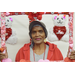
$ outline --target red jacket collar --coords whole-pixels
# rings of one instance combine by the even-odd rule
[[[30,50],[30,47],[31,43],[26,43],[28,44],[24,44],[23,51]]]
[[[54,50],[56,47],[57,46],[49,42],[46,42],[47,45],[49,45],[49,49],[50,51],[54,51]],[[29,50],[30,50],[30,47],[31,43],[26,43],[28,44],[25,44],[23,49],[24,51]]]
[[[49,49],[50,51],[54,51],[56,47],[56,45],[52,43],[48,42],[45,43],[48,45],[49,45]]]

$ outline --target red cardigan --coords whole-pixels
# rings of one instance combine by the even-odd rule
[[[63,60],[63,57],[60,51],[57,47],[57,45],[49,43],[50,42],[46,42],[47,45],[49,45],[49,49],[47,57],[48,60],[53,61],[58,61]],[[25,44],[18,52],[16,56],[15,61],[18,62],[22,59],[23,59],[27,60],[25,61],[30,60],[30,47],[31,43],[27,43],[29,44]]]

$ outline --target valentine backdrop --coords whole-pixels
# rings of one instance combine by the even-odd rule
[[[29,43],[30,42],[29,31],[28,29],[29,25],[29,20],[27,15],[14,15],[12,16],[8,16],[11,17],[13,19],[12,26],[11,28],[16,31],[17,41],[17,43],[12,45],[13,44],[6,44],[7,47],[8,57],[12,59],[13,63],[15,61],[15,57],[18,51],[25,43]],[[67,55],[69,44],[68,42],[60,41],[55,41],[50,43],[55,43],[58,47],[62,53],[64,58],[67,56]],[[45,14],[47,15],[44,15],[42,16],[42,20],[40,20],[44,23],[45,23],[46,26],[49,33],[49,29],[53,27],[54,25],[52,18],[52,17],[56,15]],[[66,22],[65,25],[67,29],[68,27],[68,14],[66,17]],[[74,20],[74,27],[73,31],[74,29],[73,34],[73,38],[75,38],[75,34],[74,34],[75,32],[74,28],[75,30],[75,19],[72,20]],[[74,50],[75,48],[75,39],[73,40],[74,42]],[[75,18],[75,12],[74,14],[74,18]],[[50,42],[48,39],[46,40]],[[1,43],[0,45],[1,47]]]

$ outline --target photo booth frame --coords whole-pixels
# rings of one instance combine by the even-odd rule
[[[6,47],[5,40],[6,27],[5,26],[5,17],[7,16],[20,15],[29,15],[30,12],[1,12],[1,48],[4,47],[5,48]],[[73,16],[74,12],[43,12],[45,13],[41,15],[52,14],[52,15],[55,14],[60,14],[58,15],[62,14],[70,16],[69,17],[69,24],[68,22],[69,28],[69,54],[72,50],[73,52]],[[33,21],[34,20],[30,20],[29,18],[29,23]],[[38,18],[34,19],[37,20],[37,19]]]

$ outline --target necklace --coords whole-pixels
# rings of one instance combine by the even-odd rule
[[[46,44],[44,47],[44,53],[43,60],[45,60],[45,54]],[[35,57],[34,50],[34,46],[33,49],[33,54],[34,60],[35,62]]]

